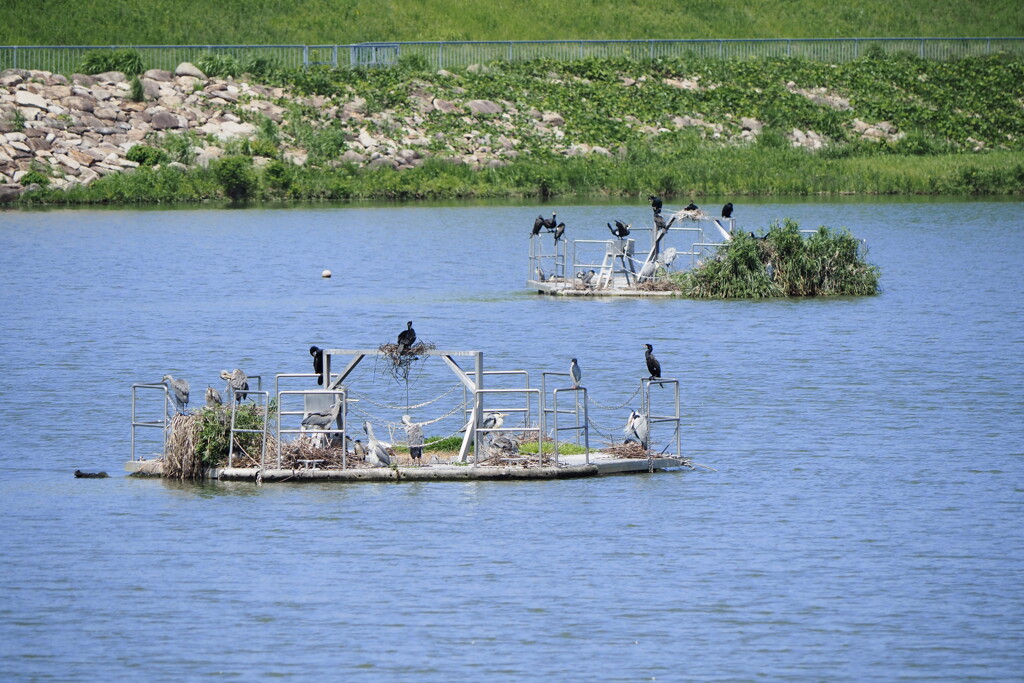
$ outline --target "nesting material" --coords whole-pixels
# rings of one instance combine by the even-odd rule
[[[657,455],[655,452],[645,449],[638,443],[633,441],[617,444],[612,444],[602,449],[606,453],[622,459],[646,459]]]
[[[396,343],[387,343],[379,345],[378,350],[381,354],[378,358],[384,365],[385,372],[397,380],[404,382],[408,380],[411,370],[417,362],[424,360],[424,354],[437,348],[435,344],[422,340],[412,346],[400,351],[400,345]]]

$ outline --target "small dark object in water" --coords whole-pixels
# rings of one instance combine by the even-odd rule
[[[109,475],[105,471],[101,472],[83,472],[80,470],[76,470],[74,474],[75,478],[109,478]]]

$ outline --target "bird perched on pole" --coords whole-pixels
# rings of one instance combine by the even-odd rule
[[[236,369],[232,372],[223,369],[220,373],[220,377],[227,381],[227,389],[229,397],[233,394],[236,402],[240,403],[246,398],[249,387],[246,374],[240,369]]]
[[[403,415],[401,419],[405,426],[410,456],[414,464],[420,464],[423,450],[424,437],[422,425],[418,423],[412,423],[410,415]]]
[[[184,414],[185,410],[189,401],[190,386],[187,380],[174,378],[169,374],[163,375],[162,382],[167,382],[178,413]]]
[[[607,223],[608,228],[615,237],[622,239],[630,234],[630,225],[626,224],[619,220],[616,220],[614,229],[611,224]]]
[[[661,367],[660,363],[652,353],[653,348],[651,344],[645,344],[646,350],[645,354],[646,364],[650,375],[649,379],[661,379]]]
[[[733,211],[733,205],[730,201],[723,206],[721,213],[722,218],[731,218]]]
[[[403,353],[415,344],[416,340],[416,333],[412,326],[413,324],[411,320],[407,322],[407,329],[402,331],[398,336],[397,341],[399,354]]]
[[[565,226],[564,222],[560,222],[557,226],[554,232],[554,240],[556,243],[561,239],[563,234],[565,230]]]
[[[206,406],[212,408],[222,405],[223,401],[221,393],[219,391],[208,385],[205,395]]]
[[[324,350],[314,345],[310,347],[309,352],[312,357],[312,362],[314,371],[317,375],[317,381],[318,385],[323,385],[323,378],[322,376],[323,370]]]
[[[552,216],[549,220],[540,215],[536,218],[533,226],[532,235],[538,235],[542,229],[546,229],[549,233],[555,230],[557,226],[556,221],[556,213],[552,211]]]
[[[582,375],[578,362],[576,358],[572,358],[570,365],[570,374],[572,381],[572,388],[579,388]]]
[[[648,196],[648,198],[652,207],[654,214],[660,214],[663,204],[661,198],[655,195]]]

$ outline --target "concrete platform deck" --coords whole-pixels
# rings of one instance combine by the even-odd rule
[[[579,478],[636,473],[649,473],[690,467],[688,461],[682,458],[662,456],[644,459],[623,459],[591,452],[591,462],[587,464],[583,455],[565,456],[559,466],[508,466],[445,464],[433,464],[414,467],[392,467],[336,469],[264,469],[261,476],[258,468],[215,468],[208,472],[207,479],[225,481],[256,481],[258,476],[262,482],[311,481],[365,482],[499,480],[542,480]],[[138,460],[125,463],[125,470],[136,476],[162,476],[162,460]]]
[[[655,291],[637,290],[623,287],[605,288],[601,289],[581,287],[572,282],[560,281],[553,282],[533,280],[527,280],[528,289],[535,289],[538,293],[556,296],[603,297],[679,297],[682,293],[675,291]]]

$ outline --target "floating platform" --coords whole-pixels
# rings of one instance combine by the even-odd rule
[[[420,466],[335,469],[301,468],[297,469],[213,468],[207,471],[207,480],[229,481],[296,482],[300,481],[377,482],[421,481],[507,481],[573,479],[604,476],[667,471],[693,467],[686,459],[662,456],[648,458],[619,458],[593,450],[590,454],[590,464],[586,463],[583,455],[563,456],[560,466],[551,465],[526,467],[513,465],[501,466],[473,464],[427,464]],[[125,469],[134,476],[162,477],[162,460],[131,460],[125,464]]]
[[[682,296],[682,292],[669,290],[639,290],[622,285],[599,289],[576,286],[573,283],[527,280],[527,289],[536,290],[538,294],[557,296],[600,297],[675,297]]]

